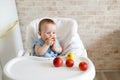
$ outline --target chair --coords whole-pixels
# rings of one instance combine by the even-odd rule
[[[75,20],[68,18],[50,18],[55,21],[57,25],[57,35],[59,40],[60,40],[62,48],[63,48],[63,55],[64,55],[70,52],[74,52],[76,55],[80,55],[81,56],[87,57],[87,53],[86,50],[83,45],[82,41],[81,41],[77,31],[78,27],[77,22]],[[45,19],[43,18],[39,19],[37,19],[33,21],[27,26],[26,41],[26,51],[27,51],[32,54],[28,54],[31,55],[33,55],[32,49],[33,41],[38,38],[40,38],[40,36],[38,34],[38,24],[40,20]]]
[[[49,59],[43,60],[47,62],[48,63],[42,63],[43,58],[35,57],[33,57],[33,53],[32,49],[33,41],[38,38],[40,38],[40,36],[38,34],[38,24],[40,20],[45,19],[43,18],[39,19],[37,19],[33,21],[27,26],[26,35],[25,47],[25,51],[20,51],[18,54],[18,56],[25,56],[23,57],[17,57],[9,61],[4,68],[4,71],[3,80],[13,80],[17,79],[21,80],[40,80],[39,78],[42,78],[37,74],[44,74],[45,71],[44,70],[48,69],[51,67],[55,75],[56,71],[51,65],[51,59]],[[72,69],[73,73],[73,74],[71,73],[69,74],[73,76],[72,77],[71,79],[66,79],[66,76],[63,76],[62,80],[64,79],[67,80],[74,80],[72,79],[80,80],[81,77],[81,79],[89,80],[93,80],[93,79],[95,76],[95,69],[93,64],[91,60],[87,57],[87,53],[86,50],[83,45],[82,41],[81,41],[77,31],[78,26],[76,21],[72,19],[68,18],[49,18],[53,20],[54,20],[57,25],[57,36],[60,41],[60,43],[63,49],[62,55],[60,56],[65,56],[70,52],[72,52],[76,55],[74,56],[78,56],[82,57],[77,59],[79,60],[80,59],[87,62],[89,67],[89,69],[88,70],[84,72],[80,71],[80,73],[78,70],[77,74],[81,74],[79,75],[77,75],[76,74],[76,69],[74,68]],[[66,75],[64,72],[64,70],[66,70],[67,74],[69,73],[67,69],[64,66],[57,71],[57,72],[61,71],[60,72]],[[34,70],[32,74],[30,74],[29,69],[32,69]],[[46,79],[46,76],[42,76],[43,78],[41,79],[48,80],[48,78]],[[21,71],[25,71],[27,68],[27,71],[26,72],[22,72],[24,74],[22,75],[21,73]],[[29,68],[27,67],[25,67],[29,65]],[[22,76],[17,75],[18,74],[19,74]],[[43,71],[43,73],[40,72]],[[74,77],[73,75],[76,75]],[[49,17],[44,17],[47,18]],[[60,80],[62,79],[57,79]],[[63,72],[61,72],[62,70]],[[61,74],[60,76],[62,76]],[[33,78],[34,75],[34,79]],[[54,78],[53,76],[52,78]],[[48,75],[49,77],[49,74]]]

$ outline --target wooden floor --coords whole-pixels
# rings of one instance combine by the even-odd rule
[[[96,72],[96,75],[94,80],[120,80],[120,71],[104,71],[106,72],[100,71],[102,72],[98,71],[100,72]]]

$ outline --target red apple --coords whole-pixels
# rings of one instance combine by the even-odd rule
[[[71,59],[67,59],[66,62],[66,66],[68,67],[72,67],[74,65],[74,61]]]
[[[63,65],[63,61],[62,58],[58,57],[57,57],[53,60],[53,64],[55,67],[59,67]]]
[[[87,70],[88,66],[89,65],[85,62],[80,62],[79,65],[79,69],[83,71]]]

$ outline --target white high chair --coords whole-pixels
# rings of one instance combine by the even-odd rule
[[[93,64],[89,58],[87,56],[86,50],[83,45],[81,40],[80,40],[79,36],[77,32],[77,28],[78,26],[75,20],[68,18],[49,18],[55,21],[57,25],[57,36],[61,43],[61,45],[63,49],[63,53],[62,57],[65,62],[65,57],[64,57],[67,53],[72,52],[76,55],[75,63],[74,67],[70,68],[67,68],[65,65],[65,63],[62,67],[58,68],[55,68],[52,63],[53,59],[54,58],[46,58],[31,56],[33,55],[32,46],[33,41],[37,38],[41,38],[40,37],[38,34],[38,24],[40,20],[45,19],[43,18],[39,19],[37,19],[33,21],[29,24],[27,28],[26,43],[26,49],[27,53],[20,52],[19,55],[23,57],[17,57],[8,62],[4,68],[4,74],[3,79],[6,80],[84,80],[93,80],[93,79],[95,76],[95,68]],[[88,69],[85,71],[80,71],[78,68],[78,63],[82,61],[83,61],[87,62],[88,66]],[[22,56],[23,55],[25,56]]]

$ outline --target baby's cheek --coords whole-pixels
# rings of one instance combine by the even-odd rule
[[[49,38],[49,35],[45,34],[45,38]]]

